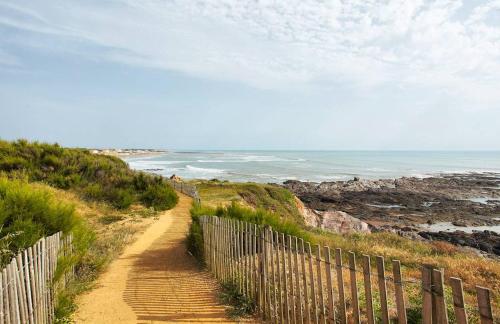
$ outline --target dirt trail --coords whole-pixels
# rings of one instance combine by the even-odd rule
[[[232,322],[225,316],[225,307],[218,303],[216,295],[217,283],[208,273],[200,270],[193,257],[187,254],[184,243],[190,220],[191,198],[180,194],[179,204],[173,209],[162,214],[159,220],[153,223],[134,243],[127,247],[119,258],[112,262],[104,274],[99,278],[95,289],[84,295],[78,301],[78,310],[74,316],[75,323],[159,323],[182,322]]]

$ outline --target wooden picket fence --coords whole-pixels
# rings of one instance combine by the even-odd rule
[[[195,200],[196,203],[200,203],[200,199],[198,191],[195,185],[193,185],[186,183],[182,181],[178,181],[169,179],[165,179],[174,189],[187,195],[191,197]]]
[[[240,293],[255,303],[256,309],[264,321],[279,323],[397,323],[411,323],[408,314],[407,300],[405,296],[405,287],[413,286],[422,291],[423,305],[422,313],[422,324],[448,324],[448,315],[444,295],[444,283],[443,270],[427,266],[422,266],[422,280],[403,280],[401,273],[401,263],[397,260],[392,260],[392,278],[385,272],[385,259],[380,256],[374,258],[376,265],[374,274],[370,263],[372,258],[366,255],[362,256],[361,269],[357,269],[356,256],[353,252],[347,252],[348,265],[343,265],[343,253],[341,249],[336,249],[333,258],[329,247],[312,246],[299,238],[274,231],[269,227],[264,227],[232,219],[213,216],[204,216],[199,219],[203,232],[205,264],[220,282],[235,284]],[[450,278],[456,322],[460,324],[468,323],[461,280],[457,278]],[[489,289],[476,286],[478,312],[482,324],[493,324],[493,317]],[[376,279],[378,289],[373,289],[372,279]]]
[[[54,319],[54,311],[56,304],[56,296],[72,277],[74,269],[72,268],[65,272],[56,283],[54,279],[59,256],[67,256],[72,254],[72,235],[64,236],[59,232],[51,236],[40,239],[35,245],[19,253],[0,273],[0,324],[23,323],[37,324],[42,323],[52,323]]]

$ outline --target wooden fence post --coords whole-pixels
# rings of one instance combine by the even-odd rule
[[[375,324],[373,304],[372,286],[371,277],[371,271],[370,258],[367,254],[362,256],[363,262],[362,264],[363,268],[363,276],[364,280],[365,298],[366,307],[367,323],[370,324]]]
[[[260,295],[262,299],[264,319],[270,319],[270,305],[271,307],[270,301],[269,290],[268,277],[269,279],[268,272],[268,249],[269,247],[266,241],[265,237],[265,233],[267,233],[267,226],[264,231],[261,228],[260,235],[261,260],[260,263],[260,283],[261,291]]]
[[[432,279],[433,283],[432,288],[433,296],[436,307],[436,324],[448,324],[448,318],[446,305],[444,295],[444,277],[443,270],[434,269],[432,273]]]
[[[276,237],[276,262],[277,266],[278,284],[278,295],[279,313],[279,317],[280,321],[278,322],[283,323],[285,320],[285,313],[283,295],[283,286],[284,288],[282,275],[281,254],[281,250],[280,237],[278,232],[274,232]]]
[[[302,279],[303,283],[304,301],[304,310],[306,319],[306,323],[309,324],[311,323],[311,312],[309,300],[307,276],[306,267],[306,256],[303,239],[301,237],[300,242],[301,257]]]
[[[270,255],[269,253],[271,268],[271,289],[272,287],[271,296],[272,300],[271,319],[274,319],[274,322],[277,323],[279,322],[278,315],[278,309],[277,286],[276,273],[275,254],[274,233],[271,227],[268,227],[268,236],[270,247]]]
[[[479,312],[480,316],[481,324],[493,324],[493,317],[491,303],[491,298],[490,297],[491,293],[490,289],[478,286],[476,286],[477,297],[478,303]]]
[[[344,281],[343,277],[342,254],[342,250],[339,248],[335,248],[335,257],[337,277],[337,283],[339,295],[339,304],[338,306],[339,310],[340,320],[342,324],[346,324],[347,322],[346,305],[345,300]]]
[[[325,246],[324,249],[325,260],[326,276],[327,291],[328,305],[328,323],[335,323],[335,305],[332,280],[333,282],[332,273],[332,268],[330,250],[329,246]]]
[[[394,282],[395,288],[395,296],[397,308],[398,324],[406,324],[407,322],[406,310],[404,296],[401,268],[400,261],[398,260],[393,260],[392,262]]]
[[[349,256],[350,281],[351,289],[352,308],[353,322],[355,324],[360,324],[360,313],[359,308],[358,291],[357,287],[356,268],[356,264],[355,253],[350,250],[348,254]]]
[[[281,234],[282,250],[282,266],[283,276],[284,308],[284,312],[286,324],[291,322],[290,311],[289,291],[288,278],[287,264],[286,255],[287,257],[286,244],[285,236],[282,232]]]
[[[287,255],[288,261],[288,265],[289,289],[290,295],[289,293],[290,299],[289,304],[291,313],[290,318],[290,322],[292,323],[296,323],[296,312],[295,305],[296,305],[294,284],[294,270],[292,254],[293,253],[292,248],[292,237],[289,235],[287,235],[287,239],[288,251]]]
[[[309,260],[309,270],[311,289],[312,311],[313,311],[312,318],[315,324],[319,324],[318,315],[318,308],[316,292],[314,276],[313,263],[313,258],[310,244],[311,243],[307,242],[307,249]]]
[[[462,282],[459,278],[450,277],[450,284],[452,288],[453,300],[455,315],[458,324],[467,324],[468,320],[466,312],[463,294],[463,289]]]
[[[422,285],[423,299],[422,314],[422,318],[423,324],[433,324],[433,320],[435,320],[435,317],[433,313],[433,308],[432,283],[432,272],[434,267],[430,265],[423,265],[422,270]]]
[[[294,253],[295,275],[295,286],[296,284],[295,290],[297,298],[297,322],[301,324],[303,323],[303,310],[302,308],[303,300],[300,282],[301,279],[299,267],[299,256],[298,258],[299,251],[299,247],[298,238],[294,236],[295,249]]]
[[[11,314],[10,305],[10,297],[9,295],[10,293],[8,285],[9,285],[9,280],[8,273],[6,268],[5,267],[2,271],[2,276],[3,296],[4,300],[3,303],[4,307],[2,310],[3,314],[5,318],[5,322],[6,324],[10,324],[11,323],[10,312]]]
[[[389,324],[388,306],[387,301],[387,294],[385,274],[385,269],[384,258],[381,256],[377,256],[376,259],[378,284],[379,288],[380,298],[381,310],[382,324]]]
[[[319,312],[319,322],[324,323],[326,323],[325,309],[323,283],[322,278],[321,263],[322,265],[321,253],[321,249],[320,245],[316,245],[317,252],[316,253],[316,258],[317,276],[318,294],[318,298],[319,304],[318,302]]]

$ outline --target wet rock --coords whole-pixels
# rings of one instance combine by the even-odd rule
[[[478,249],[488,253],[493,254],[500,256],[500,234],[490,231],[476,231],[472,233],[468,233],[461,231],[456,231],[454,232],[420,232],[419,235],[426,239],[433,240],[437,240],[446,241],[457,245],[466,246]]]

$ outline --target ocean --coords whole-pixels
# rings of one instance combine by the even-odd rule
[[[187,179],[215,179],[242,182],[280,183],[289,180],[295,180],[319,182],[326,181],[348,180],[357,177],[364,179],[398,178],[404,176],[425,177],[449,173],[492,172],[500,174],[500,151],[448,151],[444,152],[432,151],[170,151],[162,155],[147,157],[130,157],[125,159],[131,168],[155,173],[165,176],[170,176],[174,174]]]

